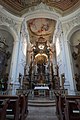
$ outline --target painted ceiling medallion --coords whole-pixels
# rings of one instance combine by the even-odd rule
[[[33,36],[31,37],[30,38],[30,42],[33,43],[33,41],[40,42],[44,42],[48,41],[52,42],[52,40],[55,28],[56,24],[56,21],[51,19],[45,18],[34,18],[36,19],[32,19],[27,22],[28,26],[28,28],[30,36]]]
[[[37,35],[44,35],[52,33],[54,24],[54,21],[50,19],[42,18],[36,18],[38,19],[33,19],[29,21],[29,27],[32,33],[36,34]]]

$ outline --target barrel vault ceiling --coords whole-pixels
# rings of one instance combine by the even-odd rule
[[[64,12],[70,9],[70,10],[74,11],[71,9],[74,9],[76,7],[74,6],[79,7],[80,5],[80,0],[0,0],[0,4],[6,9],[10,12],[18,16],[20,16],[24,14],[25,14],[25,12],[29,10],[30,7],[35,6],[41,3],[42,2],[47,5],[51,7],[57,8],[59,10],[63,12]]]

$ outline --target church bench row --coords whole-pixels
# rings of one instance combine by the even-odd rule
[[[56,113],[59,117],[59,101],[60,97],[59,99],[60,95],[68,94],[68,93],[67,89],[63,90],[65,89],[60,89],[58,90],[54,90],[55,97],[56,105]]]
[[[25,109],[26,116],[28,113],[28,99],[29,91],[28,91],[25,89],[16,89],[16,94],[19,95],[24,95],[25,97],[25,105],[23,106],[26,106]]]
[[[80,96],[72,95],[74,96],[70,95],[66,95],[68,96],[65,96],[65,109],[64,110],[65,120],[80,120],[80,110],[79,105],[77,101],[80,101]]]
[[[0,100],[0,120],[5,120],[6,118],[6,111],[8,107],[9,101],[9,99],[5,99],[7,100]]]
[[[7,111],[7,115],[9,118],[11,114],[13,116],[13,120],[20,120],[18,119],[22,120],[25,120],[26,117],[28,112],[28,106],[27,108],[28,102],[27,104],[28,100],[28,95],[22,95],[18,96],[18,95],[13,96],[5,95],[0,95],[0,100],[5,100],[3,99],[9,98],[10,99],[10,103],[9,103]]]
[[[60,120],[80,120],[80,96],[72,95],[67,95],[63,94],[65,95],[61,94],[59,93],[61,92],[57,92],[56,94],[55,92],[56,100],[57,100],[56,105],[57,107],[56,108],[57,114]]]

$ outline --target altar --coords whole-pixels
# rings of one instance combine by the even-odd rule
[[[35,86],[34,89],[34,96],[45,96],[43,97],[49,96],[49,87],[47,86]]]

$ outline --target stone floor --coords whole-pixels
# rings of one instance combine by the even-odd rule
[[[55,106],[53,107],[54,106],[50,107],[37,107],[29,106],[28,108],[29,112],[27,117],[26,120],[58,120],[57,116],[56,115],[56,110]]]

